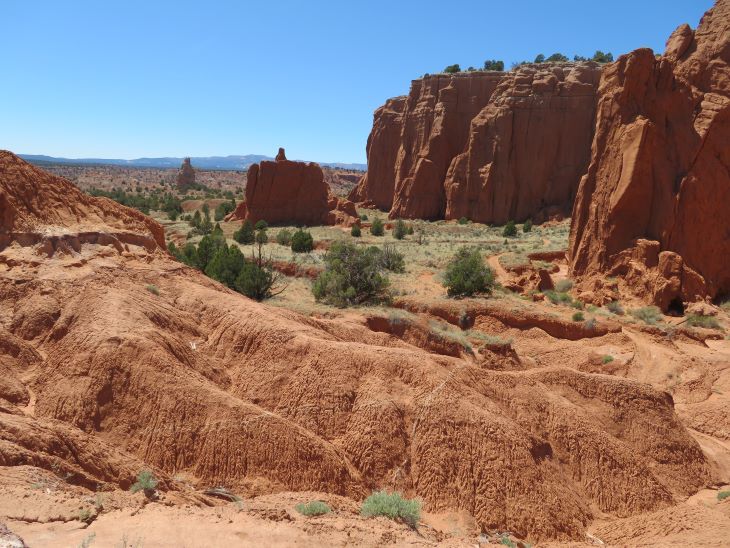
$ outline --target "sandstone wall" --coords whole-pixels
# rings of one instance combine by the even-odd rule
[[[526,65],[512,72],[479,72],[429,76],[413,81],[409,97],[392,99],[375,112],[373,129],[368,141],[368,172],[349,198],[390,211],[391,218],[458,218],[464,216],[480,222],[502,222],[540,216],[551,210],[569,211],[580,179],[588,164],[595,112],[595,94],[600,74],[600,67],[594,63],[566,64]]]
[[[570,249],[572,272],[583,279],[582,286],[600,301],[615,297],[602,286],[606,275],[622,277],[635,292],[666,309],[673,303],[730,294],[730,43],[730,0],[720,0],[706,13],[696,31],[682,24],[668,40],[665,53],[657,57],[650,49],[640,49],[621,57],[605,69],[600,86],[596,131],[589,170],[582,180],[574,207]]]

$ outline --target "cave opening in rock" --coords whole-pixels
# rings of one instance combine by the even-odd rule
[[[685,309],[684,304],[679,297],[675,297],[675,298],[671,300],[667,308],[667,314],[671,316],[678,316],[680,317],[684,315]]]

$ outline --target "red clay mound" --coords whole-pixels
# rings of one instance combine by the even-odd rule
[[[247,175],[246,198],[229,217],[228,220],[250,220],[254,223],[260,219],[272,224],[291,224],[311,226],[322,225],[341,225],[350,226],[358,222],[355,206],[352,202],[332,195],[326,182],[321,167],[315,163],[295,162],[286,159],[284,149],[280,148],[275,161],[263,161],[250,167]]]
[[[478,72],[429,76],[413,81],[409,96],[391,99],[375,112],[373,128],[368,141],[368,172],[349,196],[351,200],[390,210],[390,218],[459,218],[464,216],[476,221],[503,223],[510,219],[523,220],[530,217],[540,220],[552,212],[569,213],[580,178],[588,164],[595,116],[596,94],[600,68],[595,63],[567,64],[527,65],[510,72]]]
[[[595,515],[629,516],[664,508],[714,480],[701,449],[677,419],[671,397],[645,384],[553,366],[504,372],[469,359],[441,355],[451,351],[441,344],[431,353],[427,334],[414,331],[399,339],[346,317],[323,320],[256,303],[172,260],[167,253],[80,240],[77,247],[50,257],[37,253],[42,244],[10,245],[0,251],[0,292],[1,326],[13,336],[0,346],[0,365],[12,382],[0,383],[0,467],[27,464],[46,469],[69,469],[71,482],[116,482],[125,488],[134,472],[145,465],[170,476],[180,474],[200,489],[220,485],[242,494],[314,490],[361,498],[375,488],[388,487],[422,498],[427,510],[463,510],[474,516],[481,530],[511,531],[531,539],[583,539],[586,526]],[[32,184],[41,196],[63,182],[39,173],[40,179],[3,181],[12,189]],[[59,204],[59,209],[89,208],[92,219],[103,202],[81,197],[78,204]],[[105,226],[117,225],[127,208],[106,210]],[[70,223],[64,227],[35,224],[48,235],[76,229]],[[20,203],[14,211],[16,218],[32,218]],[[129,213],[131,225],[139,229],[145,224]]]
[[[730,295],[730,215],[730,8],[730,0],[720,0],[705,14],[696,32],[683,24],[669,38],[665,53],[657,58],[650,49],[640,49],[622,57],[605,69],[601,82],[596,134],[588,173],[581,182],[574,208],[570,250],[572,271],[583,279],[583,288],[595,292],[597,301],[612,298],[602,292],[602,281],[608,276],[622,276],[633,292],[666,310],[673,303]]]
[[[117,239],[135,241],[151,248],[158,247],[165,249],[164,231],[160,225],[140,212],[120,205],[110,199],[92,197],[82,192],[71,182],[30,165],[8,151],[0,150],[0,250],[14,240],[33,240],[52,235],[57,239],[85,237],[90,238],[103,233]]]

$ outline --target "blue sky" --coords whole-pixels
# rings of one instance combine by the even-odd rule
[[[589,56],[597,49],[620,54],[642,46],[662,52],[667,36],[683,21],[695,27],[712,0],[517,1],[378,1],[301,2],[282,0],[264,2],[72,1],[3,0],[0,12],[0,49],[3,59],[0,86],[0,147],[23,153],[73,157],[201,156],[256,153],[272,155],[283,145],[290,157],[321,161],[365,162],[365,144],[372,122],[372,113],[386,98],[407,93],[411,79],[453,63],[480,66],[486,58],[504,59],[504,64],[558,51]]]

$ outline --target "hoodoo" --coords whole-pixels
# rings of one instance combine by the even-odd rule
[[[600,302],[616,299],[615,285],[606,288],[606,276],[615,276],[625,281],[628,289],[665,310],[682,307],[682,303],[708,298],[727,297],[730,293],[730,66],[730,0],[720,0],[705,15],[696,31],[683,24],[669,37],[664,54],[656,57],[650,49],[640,49],[622,57],[605,69],[600,86],[596,131],[590,166],[579,188],[574,208],[570,250],[572,272],[579,277],[587,298]]]
[[[553,212],[569,213],[580,178],[588,164],[595,116],[596,94],[601,68],[595,63],[553,63],[522,66],[511,72],[480,72],[429,76],[413,81],[409,96],[391,99],[375,113],[373,129],[368,140],[368,171],[349,199],[390,210],[390,218],[468,218],[476,221],[502,223],[508,220],[541,219]]]
[[[186,191],[195,185],[195,171],[192,167],[190,157],[185,157],[176,177],[176,183],[179,191]]]
[[[228,220],[240,220],[247,219],[253,222],[264,220],[271,224],[290,223],[310,226],[323,224],[332,225],[336,224],[349,226],[358,222],[355,206],[352,202],[332,195],[326,182],[321,167],[315,163],[300,162],[287,160],[284,149],[280,147],[275,161],[263,161],[259,164],[254,164],[248,169],[245,199],[231,215]]]

